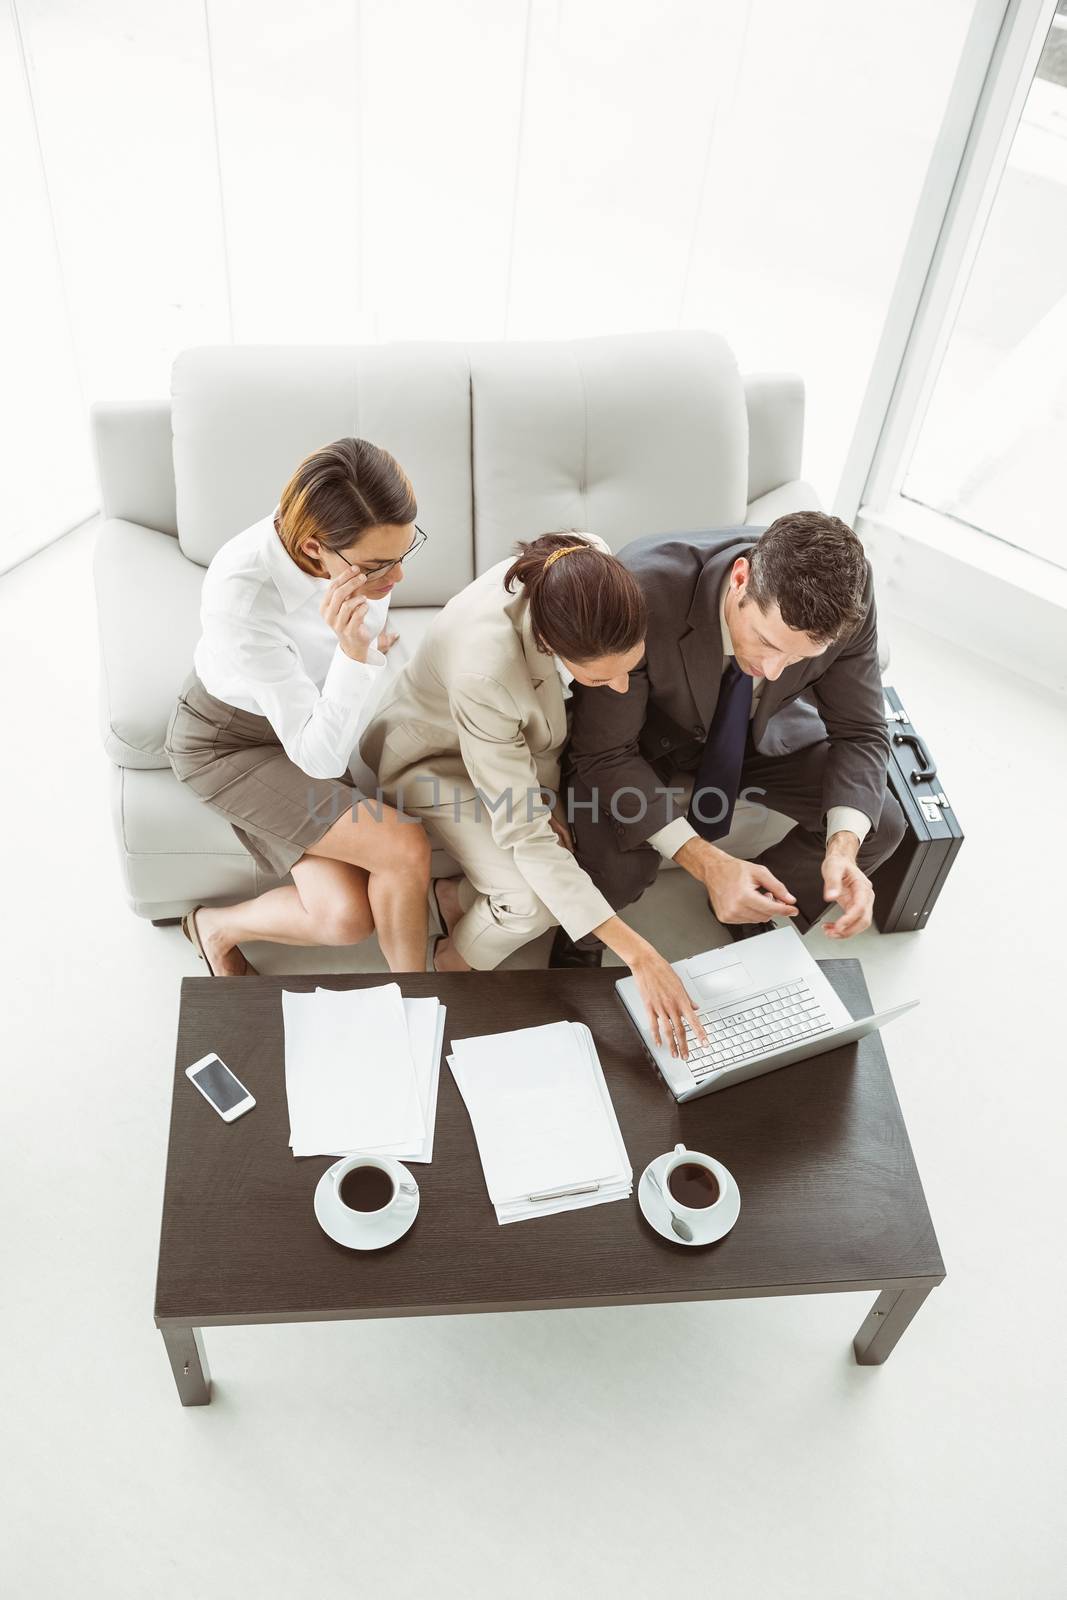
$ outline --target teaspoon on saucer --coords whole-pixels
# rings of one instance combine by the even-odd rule
[[[692,1243],[695,1238],[689,1225],[675,1215],[663,1187],[650,1168],[648,1174],[650,1180],[661,1195],[668,1210],[672,1230],[683,1242]]]

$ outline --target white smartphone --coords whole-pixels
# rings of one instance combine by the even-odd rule
[[[186,1069],[186,1075],[224,1121],[231,1122],[257,1104],[254,1098],[216,1054],[209,1053]]]

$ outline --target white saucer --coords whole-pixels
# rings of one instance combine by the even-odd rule
[[[690,1241],[680,1238],[672,1227],[671,1214],[657,1182],[663,1183],[663,1172],[673,1156],[673,1150],[657,1158],[645,1168],[638,1183],[637,1197],[643,1215],[656,1232],[671,1242],[689,1248],[698,1248],[718,1241],[731,1231],[739,1217],[741,1205],[739,1188],[732,1174],[717,1161],[716,1166],[726,1179],[724,1196],[710,1210],[709,1225]],[[650,1177],[654,1173],[657,1181]]]
[[[315,1216],[323,1230],[337,1243],[348,1248],[365,1251],[379,1249],[397,1241],[411,1228],[419,1211],[420,1199],[417,1183],[409,1170],[391,1157],[387,1159],[398,1181],[409,1182],[415,1186],[414,1197],[399,1192],[394,1203],[385,1213],[356,1213],[340,1204],[330,1174],[348,1158],[341,1158],[323,1173],[316,1187],[314,1198]]]

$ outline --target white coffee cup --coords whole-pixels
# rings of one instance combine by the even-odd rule
[[[408,1169],[394,1158],[363,1154],[355,1154],[338,1161],[324,1173],[316,1193],[316,1214],[327,1232],[339,1242],[362,1248],[374,1248],[399,1236],[410,1226],[419,1205],[418,1186]]]
[[[650,1175],[670,1214],[672,1230],[685,1242],[699,1242],[704,1238],[718,1237],[722,1227],[724,1213],[730,1209],[733,1180],[727,1169],[707,1154],[689,1150],[682,1144],[678,1144],[658,1175],[653,1168]],[[671,1175],[688,1164],[704,1169],[714,1181],[718,1193],[709,1205],[691,1206],[678,1199],[671,1189]]]

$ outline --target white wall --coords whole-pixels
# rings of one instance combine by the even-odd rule
[[[642,0],[170,0],[14,0],[0,23],[0,160],[20,218],[22,249],[3,253],[0,293],[7,359],[0,385],[0,420],[19,484],[1,539],[0,566],[55,536],[94,504],[84,411],[91,399],[166,393],[173,354],[192,343],[459,338],[538,338],[655,327],[710,326],[725,332],[744,368],[800,369],[810,386],[807,472],[831,498],[959,51],[975,0]]]

